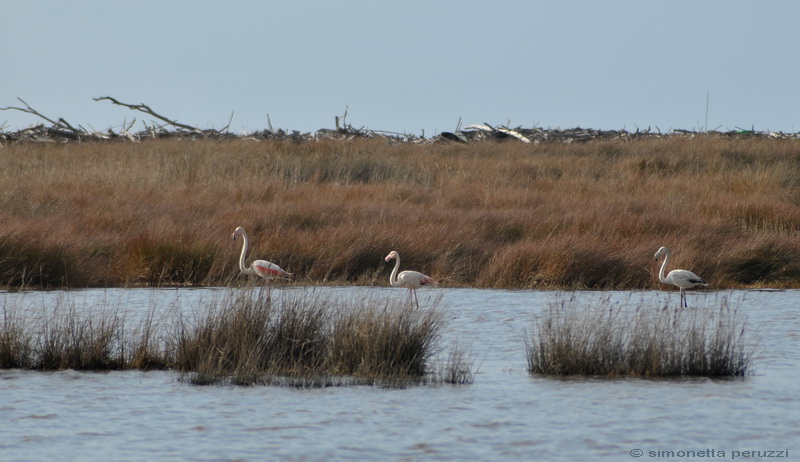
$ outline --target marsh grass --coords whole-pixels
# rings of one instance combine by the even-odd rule
[[[300,291],[287,291],[278,303],[267,298],[264,291],[257,289],[219,300],[197,317],[183,322],[178,343],[177,369],[184,373],[184,379],[195,384],[253,384],[276,383],[298,387],[355,384],[372,384],[394,386],[423,382],[469,383],[468,364],[465,352],[456,352],[447,364],[438,368],[431,368],[431,360],[436,352],[440,331],[443,326],[443,312],[435,307],[424,310],[413,310],[408,305],[382,301],[370,301],[352,304],[307,294]]]
[[[436,381],[442,383],[459,385],[472,384],[475,379],[475,360],[470,350],[462,345],[457,343],[448,351],[445,359],[439,361],[436,365],[437,369],[434,375]]]
[[[176,370],[184,381],[194,384],[248,385],[271,384],[298,387],[363,384],[395,387],[431,383],[467,384],[472,382],[471,363],[467,351],[456,348],[450,351],[447,361],[437,363],[434,359],[443,353],[439,346],[439,334],[444,326],[444,311],[436,304],[423,310],[412,309],[404,303],[375,300],[346,301],[324,297],[305,290],[283,290],[278,298],[260,287],[224,291],[223,295],[190,310],[170,310],[168,315],[157,315],[155,307],[148,310],[136,321],[126,322],[122,307],[80,308],[64,299],[36,313],[20,314],[10,307],[4,307],[0,335],[0,367],[42,370]]]
[[[382,303],[372,310],[366,306],[357,307],[341,312],[334,322],[333,341],[330,348],[331,365],[340,373],[361,377],[423,377],[429,372],[428,365],[435,348],[443,323],[442,312],[436,309],[416,310],[404,302],[397,303]]]
[[[553,376],[628,376],[656,378],[701,376],[706,377],[729,377],[744,376],[751,372],[754,345],[746,334],[746,326],[738,311],[724,299],[718,308],[706,310],[692,309],[679,309],[651,306],[625,306],[602,301],[588,306],[579,306],[573,298],[553,303],[534,324],[532,332],[525,338],[529,373]]]
[[[124,350],[119,346],[121,329],[120,318],[114,314],[105,314],[97,316],[90,314],[78,314],[73,306],[65,312],[54,311],[52,316],[43,317],[39,335],[34,345],[34,349],[37,353],[32,361],[36,369],[45,370],[62,370],[66,369],[99,371],[121,369],[125,367]]]
[[[26,329],[20,317],[14,312],[7,310],[4,306],[2,328],[0,331],[0,368],[4,369],[19,368],[30,368],[32,365],[32,338],[30,333]]]
[[[6,236],[0,238],[0,284],[10,287],[63,287],[71,285],[82,286],[76,260],[68,250],[66,245],[45,246],[38,242],[23,241],[21,237]],[[76,280],[71,280],[72,276]]]
[[[64,369],[87,370],[109,370],[125,368],[124,349],[120,343],[122,330],[121,317],[112,313],[78,313],[73,305],[58,304],[46,314],[35,319],[24,317],[7,307],[3,307],[3,321],[0,327],[0,366],[4,368],[25,368],[41,370],[59,370]]]
[[[216,249],[208,244],[199,244],[192,247],[175,242],[141,238],[131,243],[129,250],[134,262],[138,262],[139,270],[138,278],[133,282],[138,282],[156,286],[173,284],[184,285],[194,285],[206,280],[216,256]]]
[[[251,238],[250,259],[265,258],[294,273],[298,283],[382,283],[389,270],[381,258],[391,249],[400,251],[405,267],[421,270],[444,285],[504,288],[635,289],[658,286],[652,254],[663,244],[673,249],[673,265],[698,273],[716,289],[736,287],[800,287],[800,143],[791,140],[698,138],[532,144],[484,142],[468,144],[390,145],[377,140],[327,141],[316,143],[163,140],[134,143],[6,144],[0,153],[0,285],[8,287],[65,287],[145,285],[228,285],[236,276],[239,247],[229,240],[235,226],[244,226]]]
[[[752,247],[737,249],[726,262],[725,270],[733,280],[745,285],[755,286],[760,285],[768,285],[772,282],[786,282],[800,279],[800,267],[794,263],[800,260],[800,250],[781,241],[758,243]]]
[[[119,345],[123,348],[123,355],[126,369],[149,370],[164,370],[172,368],[174,364],[175,351],[174,340],[175,336],[170,329],[174,327],[168,323],[165,313],[158,317],[156,306],[151,306],[142,316],[136,327],[131,330],[124,326],[120,336],[124,341]],[[174,315],[174,311],[167,312]]]
[[[208,305],[190,319],[182,318],[180,333],[177,343],[176,366],[188,382],[199,384],[223,383],[252,384],[264,382],[268,371],[280,370],[300,374],[304,371],[310,374],[315,369],[312,359],[312,345],[307,344],[314,335],[315,327],[314,319],[324,312],[303,312],[303,307],[293,307],[298,310],[286,309],[282,314],[274,309],[271,300],[267,299],[266,292],[256,289],[245,293],[231,294]],[[309,323],[303,326],[302,319],[305,314]],[[291,355],[284,359],[281,354]]]

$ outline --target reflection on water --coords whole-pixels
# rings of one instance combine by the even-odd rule
[[[677,292],[580,292],[576,293],[458,289],[435,289],[420,292],[421,306],[437,302],[447,311],[448,323],[442,339],[444,349],[455,343],[468,347],[476,362],[475,384],[466,386],[441,385],[394,389],[360,386],[301,390],[276,387],[201,387],[182,384],[172,372],[111,372],[107,373],[0,371],[0,460],[493,460],[630,460],[631,450],[654,451],[724,450],[729,459],[733,450],[792,450],[800,439],[800,389],[797,385],[800,337],[800,291],[740,291],[691,293],[689,309],[717,309],[724,299],[740,309],[759,345],[754,365],[756,375],[733,380],[554,379],[528,376],[523,338],[532,321],[547,305],[575,297],[578,303],[640,304],[657,308],[677,303]],[[225,293],[220,289],[184,289],[178,290],[116,289],[63,292],[0,293],[0,307],[37,316],[62,303],[124,310],[129,320],[155,307],[167,311],[196,309]],[[405,292],[386,288],[291,288],[274,291],[274,298],[289,290],[312,290],[336,297],[403,297]]]

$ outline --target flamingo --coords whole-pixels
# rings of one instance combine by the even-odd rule
[[[670,271],[666,277],[664,275],[665,268],[670,257],[670,251],[666,246],[662,246],[655,254],[654,257],[657,261],[660,256],[666,255],[660,269],[659,275],[659,279],[662,283],[675,285],[680,289],[681,301],[681,306],[689,308],[686,299],[685,290],[695,288],[699,286],[709,286],[706,281],[689,270],[677,269]]]
[[[385,257],[385,261],[388,262],[393,259],[397,260],[395,266],[389,278],[390,285],[394,287],[404,287],[409,289],[409,293],[410,301],[412,305],[416,302],[417,309],[419,307],[418,298],[415,290],[424,285],[439,285],[432,278],[419,272],[407,270],[403,271],[398,274],[400,263],[400,257],[398,252],[393,250]]]
[[[291,279],[293,275],[287,272],[276,264],[265,260],[255,260],[249,268],[245,266],[245,259],[249,244],[247,235],[241,226],[236,228],[232,236],[232,240],[235,241],[237,236],[242,236],[243,241],[243,245],[239,261],[239,265],[240,271],[244,274],[259,276],[265,280],[268,288],[268,295],[270,291],[269,280],[276,278]]]

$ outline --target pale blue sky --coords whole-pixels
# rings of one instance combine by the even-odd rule
[[[549,128],[645,129],[704,129],[709,94],[708,128],[800,132],[800,1],[794,1],[533,1],[279,1],[41,1],[3,0],[0,16],[0,42],[3,47],[0,69],[0,107],[20,105],[19,96],[45,115],[100,130],[119,126],[125,119],[150,120],[146,115],[91,98],[108,95],[129,103],[145,103],[161,114],[201,128],[223,128],[234,111],[231,131],[264,129],[269,115],[274,128],[307,131],[334,127],[334,117],[349,108],[347,121],[355,127],[430,135],[455,129],[458,122]],[[40,121],[34,117],[14,111],[0,111],[0,125],[11,131]]]

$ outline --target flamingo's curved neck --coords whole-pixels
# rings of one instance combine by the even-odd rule
[[[665,269],[670,256],[670,255],[669,251],[665,252],[665,257],[660,269],[659,276],[659,280],[663,283],[669,283],[666,279],[664,275]]]
[[[393,270],[389,278],[390,285],[397,287],[401,285],[397,278],[399,268],[400,264],[400,257],[398,256],[396,257],[395,258],[396,262]]]
[[[245,260],[248,249],[248,237],[243,231],[241,234],[243,242],[242,250],[239,261],[239,265],[241,273],[250,274],[251,272],[251,268],[247,268],[245,264]]]

